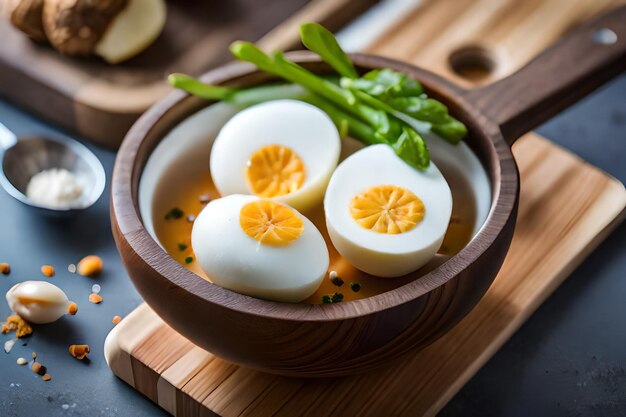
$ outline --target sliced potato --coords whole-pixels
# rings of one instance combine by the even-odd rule
[[[156,40],[165,25],[166,17],[166,6],[164,0],[129,0],[128,4],[114,19],[95,47],[94,52],[110,63],[115,64],[127,60],[140,53]]]

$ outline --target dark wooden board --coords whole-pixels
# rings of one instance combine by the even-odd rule
[[[309,20],[318,21],[334,29],[339,29],[377,0],[180,0],[168,2],[168,20],[163,33],[154,44],[138,56],[125,63],[116,66],[110,65],[98,58],[75,58],[62,56],[48,46],[33,43],[0,18],[0,96],[16,103],[48,120],[96,142],[111,147],[118,147],[128,129],[141,113],[170,90],[164,79],[171,71],[199,74],[230,59],[227,47],[233,40],[242,39],[255,41],[269,35],[264,44],[268,47],[293,47],[297,45],[297,22]],[[282,22],[287,24],[279,31]]]

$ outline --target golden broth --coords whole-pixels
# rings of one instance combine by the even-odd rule
[[[197,216],[206,203],[201,201],[201,196],[209,196],[214,199],[219,196],[207,170],[205,174],[188,177],[175,187],[158,187],[158,205],[153,208],[153,222],[156,235],[164,248],[174,259],[191,271],[208,280],[207,275],[201,269],[195,259],[190,241],[193,222],[188,216]],[[334,270],[344,282],[342,286],[334,285],[329,278],[324,279],[316,293],[303,302],[311,304],[321,304],[323,295],[331,295],[338,292],[344,295],[343,301],[347,301],[365,298],[392,290],[414,280],[414,274],[396,278],[378,278],[358,270],[340,256],[333,246],[327,233],[322,204],[305,215],[317,226],[326,241],[330,254],[329,272]],[[422,275],[435,268],[462,249],[471,239],[477,215],[477,207],[468,185],[462,176],[443,173],[452,190],[453,206],[451,221],[441,247],[436,257],[419,271]],[[167,215],[174,208],[179,208],[184,214],[177,219]],[[357,293],[351,289],[350,283],[360,283],[360,289]]]

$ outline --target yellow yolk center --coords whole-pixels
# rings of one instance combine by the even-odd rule
[[[273,246],[285,246],[298,239],[302,232],[304,226],[303,221],[294,210],[289,207],[275,202],[271,200],[262,200],[245,204],[240,211],[240,226],[245,233],[262,244]]]
[[[246,171],[248,183],[253,193],[259,196],[270,198],[285,195],[296,191],[301,188],[306,176],[304,164],[298,155],[291,149],[285,146],[275,144],[261,147],[252,154],[248,162]]]
[[[409,231],[421,221],[425,214],[425,208],[423,202],[412,192],[404,188],[392,185],[381,185],[369,188],[354,197],[350,204],[350,212],[352,217],[360,226],[379,233],[390,234],[397,234]]]

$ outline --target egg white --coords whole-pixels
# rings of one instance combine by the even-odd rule
[[[333,244],[341,255],[357,268],[370,274],[382,277],[394,277],[404,275],[420,268],[432,258],[440,247],[449,224],[452,208],[452,195],[446,180],[433,162],[426,171],[419,171],[411,167],[399,158],[389,146],[380,144],[369,146],[356,152],[341,163],[334,172],[327,189],[324,201],[327,228]],[[383,234],[362,227],[352,217],[349,209],[352,198],[370,187],[379,185],[395,185],[409,190],[421,199],[425,207],[425,217],[411,230],[398,234]]]
[[[210,169],[213,181],[221,195],[240,194],[253,194],[246,179],[246,165],[251,155],[260,148],[274,144],[291,148],[303,162],[307,173],[302,187],[295,192],[273,199],[287,204],[301,211],[307,210],[322,201],[325,189],[334,169],[337,165],[341,148],[339,133],[332,121],[326,113],[314,106],[297,100],[275,100],[250,107],[236,114],[222,127],[212,147],[210,159]]]
[[[262,199],[256,196],[235,194],[212,201],[199,213],[193,225],[191,241],[197,261],[213,283],[240,293],[269,300],[288,302],[299,302],[307,298],[317,290],[326,274],[329,263],[329,253],[322,235],[312,222],[296,211],[304,224],[303,231],[297,239],[285,246],[271,246],[262,244],[246,234],[240,226],[240,211],[245,204]]]

